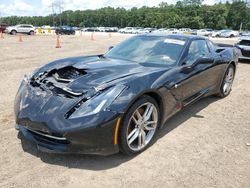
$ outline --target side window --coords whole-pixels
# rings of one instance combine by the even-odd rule
[[[189,47],[188,53],[187,56],[186,64],[190,65],[194,63],[198,58],[202,57],[209,56],[209,50],[207,44],[205,40],[196,40],[192,41]]]

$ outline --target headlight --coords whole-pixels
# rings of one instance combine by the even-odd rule
[[[84,103],[82,105],[81,103],[76,105],[76,109],[73,113],[69,118],[70,119],[96,114],[102,110],[106,108],[110,105],[111,105],[114,100],[123,92],[126,87],[127,86],[121,85],[116,85],[118,86],[111,87],[107,89],[101,93],[96,95],[95,96]]]

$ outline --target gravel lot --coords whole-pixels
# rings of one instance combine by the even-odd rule
[[[14,129],[15,123],[13,112],[13,103],[18,86],[23,75],[48,62],[53,60],[66,57],[100,53],[105,52],[108,47],[122,41],[128,35],[113,34],[111,39],[107,34],[97,34],[94,41],[90,41],[90,34],[84,34],[80,36],[61,36],[61,42],[62,48],[56,50],[55,45],[56,36],[23,36],[23,42],[18,42],[18,37],[5,35],[5,39],[0,39],[0,158],[0,187],[132,187],[217,187],[250,188],[250,80],[250,63],[239,64],[231,96],[221,100],[215,97],[208,97],[187,108],[168,121],[164,129],[160,131],[157,142],[151,147],[140,155],[133,157],[128,157],[118,154],[109,157],[78,155],[59,155],[42,153],[38,151],[34,145],[26,141],[18,139],[18,132]],[[226,43],[231,43],[236,40],[229,39]],[[221,38],[219,42],[225,42]]]

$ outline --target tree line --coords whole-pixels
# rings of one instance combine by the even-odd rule
[[[101,26],[106,27],[142,27],[165,28],[179,28],[186,27],[196,29],[204,28],[221,29],[229,28],[239,30],[242,23],[242,29],[250,30],[250,7],[248,7],[246,2],[241,0],[233,0],[232,2],[218,3],[211,6],[202,4],[203,0],[183,0],[177,2],[174,6],[163,2],[156,7],[150,7],[132,8],[128,10],[123,8],[117,8],[107,7],[95,10],[78,10],[74,11],[70,10],[64,11],[60,14],[53,14],[46,16],[17,16],[1,17],[0,22],[8,23],[10,25],[14,25],[22,23],[31,24],[35,26],[49,25],[52,26],[66,25],[84,27],[97,27]]]

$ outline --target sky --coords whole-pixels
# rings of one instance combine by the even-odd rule
[[[60,2],[64,10],[79,10],[92,9],[96,9],[109,6],[114,7],[122,7],[128,9],[134,7],[150,6],[149,7],[160,5],[160,2],[166,2],[169,4],[175,4],[177,0],[0,0],[0,17],[7,16],[17,15],[18,16],[44,16],[52,13],[52,7],[51,9],[52,2]],[[217,0],[204,0],[203,4],[211,5],[219,1]],[[60,10],[54,10],[58,12]]]

